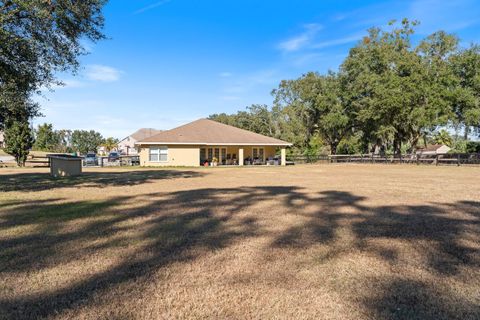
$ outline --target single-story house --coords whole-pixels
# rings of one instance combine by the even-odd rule
[[[150,128],[142,128],[128,136],[124,138],[118,143],[117,147],[117,151],[123,154],[130,155],[137,155],[137,150],[135,146],[135,143],[144,139],[153,136],[163,131],[159,130]]]
[[[141,166],[190,166],[223,165],[272,164],[276,163],[286,165],[286,147],[291,147],[291,143],[238,128],[207,119],[200,119],[170,130],[164,131],[135,143],[139,150],[140,162]],[[277,151],[280,151],[280,157],[277,156]]]
[[[440,154],[438,155],[447,154],[451,149],[451,148],[443,144],[436,144],[434,145],[427,145],[427,146],[423,148],[419,148],[416,152],[417,154],[426,155],[435,155]]]

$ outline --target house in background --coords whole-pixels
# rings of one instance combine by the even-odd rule
[[[5,146],[4,138],[4,134],[3,131],[0,131],[0,148],[4,148]]]
[[[135,145],[139,148],[140,164],[144,166],[197,166],[209,164],[228,165],[261,164],[271,163],[286,164],[286,148],[292,145],[288,142],[262,135],[207,119],[201,119],[173,129],[165,131],[139,141]],[[277,151],[281,152],[281,156],[277,158]]]
[[[419,148],[416,152],[417,154],[424,155],[435,155],[439,154],[440,155],[448,153],[451,149],[451,148],[445,145],[441,144],[437,144],[433,145],[427,145],[427,146],[423,148]]]
[[[137,155],[138,153],[134,143],[146,139],[163,131],[159,130],[150,128],[141,128],[132,134],[126,137],[119,142],[118,145],[117,151],[123,154],[130,155]]]

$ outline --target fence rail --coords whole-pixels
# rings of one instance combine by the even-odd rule
[[[112,159],[107,156],[99,156],[92,160],[93,158],[87,161],[87,157],[83,159],[82,164],[85,167],[94,167],[98,166],[102,167],[111,166],[129,166],[138,165],[140,164],[139,157],[140,156],[120,156],[119,158],[113,159]]]
[[[32,156],[25,161],[26,166],[33,167],[50,167],[50,161],[48,157],[44,156]]]
[[[368,154],[336,155],[291,155],[287,156],[287,160],[297,163],[314,163],[318,162],[339,163],[383,163],[392,164],[396,163],[415,164],[452,165],[480,165],[480,153],[451,153],[439,155],[435,154],[431,155],[423,154],[408,154],[396,156],[384,156]]]

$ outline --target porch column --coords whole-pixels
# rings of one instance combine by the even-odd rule
[[[244,164],[244,150],[243,148],[239,148],[239,155],[238,162],[239,166],[243,166]]]
[[[283,148],[281,150],[281,165],[284,166],[286,165],[286,150],[287,149]]]

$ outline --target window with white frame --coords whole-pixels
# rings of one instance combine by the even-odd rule
[[[149,161],[152,162],[166,162],[168,159],[168,147],[151,147],[149,150]]]

